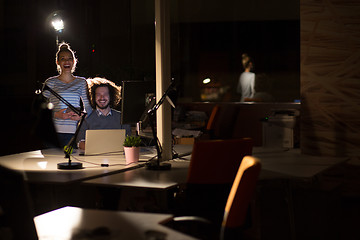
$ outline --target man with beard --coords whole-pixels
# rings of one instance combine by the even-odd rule
[[[91,129],[126,129],[126,135],[131,135],[131,129],[130,125],[122,125],[120,121],[121,117],[121,113],[114,109],[119,103],[121,98],[121,88],[111,81],[104,78],[96,78],[87,80],[89,88],[89,96],[91,105],[94,109],[90,115],[86,117],[80,129],[79,133],[77,137],[78,148],[85,150],[85,136],[86,130]]]

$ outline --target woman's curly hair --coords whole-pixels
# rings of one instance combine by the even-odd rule
[[[108,87],[109,91],[110,99],[110,104],[109,104],[111,108],[115,108],[119,103],[121,99],[121,87],[116,85],[115,83],[111,81],[104,78],[96,77],[91,79],[92,78],[87,79],[88,86],[89,92],[89,96],[90,102],[92,106],[95,110],[96,104],[95,99],[96,101],[95,95],[96,89],[99,87]]]

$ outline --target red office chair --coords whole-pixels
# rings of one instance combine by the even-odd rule
[[[244,156],[252,154],[252,149],[253,143],[251,138],[245,138],[241,139],[216,140],[196,141],[194,144],[188,172],[187,182],[185,188],[177,196],[175,200],[176,203],[174,213],[176,216],[193,215],[205,218],[219,226],[221,225],[222,218],[226,201],[240,164]]]
[[[229,194],[228,193],[225,209],[223,213],[221,227],[214,221],[196,216],[176,216],[170,224],[164,224],[178,230],[202,239],[241,239],[242,231],[245,227],[248,214],[248,210],[256,185],[261,168],[261,163],[257,158],[250,156],[245,156],[241,162],[240,166],[239,166]],[[220,233],[218,230],[220,227]]]
[[[194,143],[189,168],[187,180],[187,184],[231,184],[233,181],[237,170],[244,156],[248,155],[252,155],[253,142],[251,138],[242,138],[240,139],[214,140],[198,141]]]
[[[236,230],[241,228],[245,225],[248,208],[253,195],[254,191],[256,187],[256,183],[261,169],[261,165],[260,161],[256,158],[251,156],[245,156],[242,161],[239,168],[226,203],[223,219],[221,230],[221,239],[236,239],[238,233]],[[226,230],[228,230],[227,238],[225,236]]]
[[[214,127],[215,121],[218,115],[219,110],[220,106],[219,105],[215,105],[212,110],[211,114],[207,123],[206,130],[212,130]]]
[[[221,105],[216,115],[216,118],[213,125],[211,138],[214,139],[232,139],[233,132],[233,128],[236,118],[237,112],[237,108],[232,105]]]
[[[207,123],[206,126],[206,127],[203,131],[202,136],[201,134],[200,139],[212,139],[213,137],[214,132],[215,124],[218,118],[220,106],[218,104],[213,107]]]

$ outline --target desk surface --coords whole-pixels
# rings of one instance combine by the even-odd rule
[[[260,174],[260,179],[264,179],[276,177],[299,178],[311,178],[330,167],[336,164],[346,161],[348,159],[345,157],[338,157],[318,156],[306,155],[301,153],[300,149],[285,149],[277,148],[279,149],[259,147],[255,147],[253,150],[253,156],[257,157],[261,160],[262,166],[262,170]]]
[[[124,171],[130,169],[137,168],[143,166],[145,162],[155,155],[154,151],[143,151],[141,154],[139,163],[126,164],[124,154],[122,153],[109,155],[89,156],[79,156],[79,154],[75,153],[70,157],[73,162],[82,162],[84,168],[77,170],[61,170],[57,169],[57,163],[66,162],[69,160],[64,157],[64,153],[59,149],[46,149],[44,150],[40,150],[4,156],[0,157],[0,164],[11,169],[22,171],[24,171],[26,180],[30,182],[48,182],[67,183],[92,178],[92,177],[106,175],[111,173]],[[101,167],[100,164],[109,164],[109,167]]]
[[[161,188],[171,187],[175,182],[182,183],[186,181],[187,171],[187,162],[181,163],[177,162],[172,164],[173,169],[169,171],[159,172],[142,169],[136,169],[144,166],[144,162],[148,160],[156,155],[155,148],[148,151],[142,151],[139,163],[127,165],[123,154],[111,155],[87,156],[79,156],[77,153],[73,154],[72,161],[76,161],[83,162],[84,169],[76,170],[61,170],[57,169],[57,163],[66,162],[63,152],[58,149],[47,149],[4,156],[0,157],[0,164],[6,167],[16,170],[24,171],[29,182],[42,182],[65,183],[79,181],[83,181],[116,173],[132,170],[122,177],[113,176],[107,179],[89,181],[89,183],[98,184],[113,183],[119,186],[141,186]],[[300,149],[275,149],[271,148],[255,147],[253,151],[253,155],[261,160],[262,164],[262,171],[259,179],[277,176],[300,178],[308,178],[312,177],[331,166],[347,160],[347,158],[317,156],[313,156],[301,154]],[[178,154],[191,152],[192,145],[175,145],[174,149]],[[101,167],[102,162],[110,165],[108,167]],[[190,159],[189,155],[186,159]]]
[[[179,154],[187,154],[186,156],[176,159],[168,161],[172,165],[170,170],[149,170],[145,168],[139,168],[128,171],[121,174],[114,174],[107,176],[91,179],[83,182],[84,184],[104,186],[125,187],[133,187],[144,188],[161,189],[165,190],[179,185],[186,182],[187,174],[191,156],[192,145],[175,145],[174,148],[175,152]]]
[[[145,168],[139,168],[124,172],[120,174],[114,174],[102,177],[91,179],[83,182],[85,184],[102,186],[125,187],[132,187],[152,189],[167,189],[178,186],[180,184],[185,183],[189,166],[190,160],[173,160],[169,162],[172,166],[170,170],[161,170],[157,171],[153,170],[149,170]]]
[[[328,157],[320,157],[301,154],[300,149],[272,149],[257,147],[253,151],[253,155],[259,158],[262,164],[262,169],[260,175],[260,180],[275,178],[285,178],[306,179],[310,179],[319,173],[334,165],[346,160],[346,158]],[[104,186],[121,187],[131,187],[146,188],[167,189],[182,184],[186,183],[188,169],[190,161],[190,156],[186,156],[186,160],[178,160],[170,161],[173,169],[165,171],[151,171],[144,168],[135,169],[122,173],[105,176],[84,181],[85,184]]]
[[[84,209],[73,207],[64,207],[35,217],[34,220],[39,239],[56,239],[60,240],[81,239],[149,239],[195,239],[191,237],[171,229],[160,224],[162,222],[172,217],[172,215],[166,214],[142,213],[134,212],[112,211]]]
[[[79,154],[75,152],[70,159],[74,162],[83,162],[83,169],[73,170],[60,170],[56,168],[58,163],[69,161],[64,156],[63,150],[57,149],[48,149],[33,151],[10,155],[0,157],[0,164],[6,167],[14,170],[23,171],[25,175],[25,179],[29,182],[54,183],[67,183],[83,181],[96,177],[104,176],[115,173],[122,172],[132,169],[143,167],[146,161],[157,155],[155,148],[142,148],[140,155],[140,162],[126,165],[124,153],[93,156],[79,156]],[[174,147],[174,151],[180,154],[191,152],[192,146],[190,145],[185,146],[177,145]],[[100,164],[109,164],[109,167],[101,167]]]

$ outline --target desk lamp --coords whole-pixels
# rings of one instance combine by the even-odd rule
[[[157,134],[155,130],[155,126],[156,118],[155,119],[156,114],[156,110],[161,106],[165,99],[167,99],[172,106],[175,107],[171,100],[168,96],[169,91],[173,88],[174,84],[174,81],[172,80],[170,85],[161,98],[147,113],[150,121],[149,122],[152,132],[155,143],[155,145],[157,152],[157,159],[155,160],[149,161],[146,166],[147,169],[152,170],[170,170],[171,168],[171,164],[169,163],[161,163],[162,155],[162,150],[161,145],[157,137]]]

